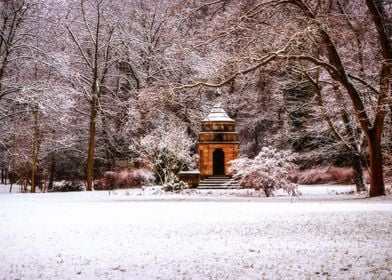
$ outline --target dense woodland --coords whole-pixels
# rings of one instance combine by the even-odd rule
[[[84,180],[89,191],[104,172],[124,169],[153,171],[158,182],[165,182],[181,169],[194,168],[197,161],[194,155],[200,121],[215,103],[222,103],[231,117],[236,120],[242,156],[253,158],[266,146],[293,152],[300,170],[323,166],[344,166],[353,168],[358,189],[363,188],[362,169],[370,174],[370,196],[385,194],[385,182],[392,175],[392,3],[388,0],[200,0],[0,0],[0,167],[14,181],[19,180],[31,185],[31,192],[45,184],[50,189],[54,180]]]

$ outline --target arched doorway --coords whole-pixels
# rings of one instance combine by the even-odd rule
[[[213,153],[213,175],[225,175],[224,160],[224,153],[222,149],[215,149],[215,150]]]

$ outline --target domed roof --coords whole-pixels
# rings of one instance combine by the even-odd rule
[[[209,114],[206,118],[201,121],[205,122],[234,122],[234,120],[230,118],[222,107],[221,104],[217,103],[219,104],[214,105]]]

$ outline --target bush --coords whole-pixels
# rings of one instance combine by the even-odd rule
[[[335,167],[320,167],[306,170],[297,173],[293,180],[295,182],[299,184],[354,184],[354,174],[352,168],[346,167]]]
[[[153,181],[153,177],[152,172],[149,171],[145,169],[136,169],[130,174],[129,181],[130,186],[135,187],[140,187],[148,185]]]
[[[153,179],[152,173],[145,169],[137,169],[133,170],[128,170],[108,171],[104,173],[102,178],[98,181],[94,188],[98,190],[106,190],[128,188],[133,188],[145,186],[150,184]]]
[[[82,182],[78,181],[63,181],[53,186],[53,188],[49,191],[54,192],[68,192],[77,191],[81,191],[85,190],[85,188]]]
[[[189,187],[190,186],[186,183],[182,181],[178,181],[180,182],[172,182],[165,184],[164,183],[163,189],[164,191],[169,192],[180,192],[185,189],[188,189]]]
[[[231,170],[234,178],[239,180],[240,185],[244,188],[253,188],[257,190],[262,189],[267,197],[268,197],[272,194],[274,190],[281,189],[285,190],[290,195],[296,195],[295,186],[289,179],[289,175],[295,170],[295,165],[291,163],[292,157],[290,153],[286,151],[279,151],[273,148],[263,147],[258,155],[254,159],[242,158],[231,161]]]
[[[155,183],[162,185],[169,183],[176,180],[176,174],[181,170],[192,167],[194,160],[191,155],[191,150],[194,146],[194,142],[188,135],[186,126],[179,125],[176,120],[169,120],[169,122],[161,125],[143,137],[138,145],[130,146],[131,150],[136,150],[140,155],[140,161],[146,163],[152,169],[155,179]]]

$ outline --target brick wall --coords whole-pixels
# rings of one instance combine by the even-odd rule
[[[226,175],[228,175],[229,161],[238,158],[238,142],[228,143],[205,143],[199,142],[197,147],[199,158],[199,170],[203,178],[213,175],[213,152],[217,149],[221,149],[224,153],[224,163],[225,167],[224,170]]]

